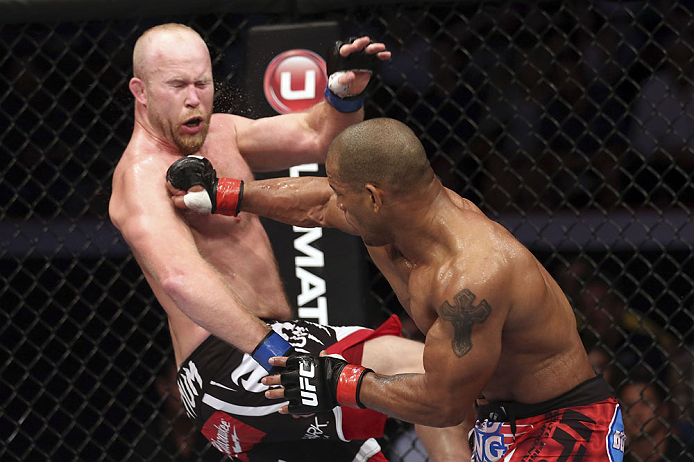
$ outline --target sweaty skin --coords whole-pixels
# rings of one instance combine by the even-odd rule
[[[274,171],[309,162],[323,162],[329,141],[344,128],[363,119],[363,110],[348,114],[340,113],[324,102],[303,113],[253,120],[226,114],[212,114],[213,90],[211,64],[207,47],[197,34],[184,28],[167,25],[142,37],[134,52],[135,76],[129,85],[135,98],[135,124],[132,137],[114,172],[109,212],[111,219],[129,245],[157,299],[167,314],[177,368],[211,333],[249,354],[269,329],[258,317],[283,320],[291,317],[292,313],[284,293],[268,238],[256,214],[242,213],[236,218],[197,214],[175,210],[165,187],[165,174],[171,163],[186,154],[195,153],[211,160],[219,175],[253,181],[252,171]],[[421,344],[398,337],[371,339],[364,344],[363,365],[387,374],[422,370]],[[470,453],[464,441],[465,427],[438,429],[418,426],[417,430],[434,461],[469,459]],[[370,44],[368,36],[340,48],[343,56],[364,49],[384,60],[391,56],[382,43]],[[354,93],[360,93],[371,79],[368,73],[345,72],[339,83],[350,84]]]
[[[292,314],[284,293],[268,238],[257,216],[243,212],[237,219],[177,212],[172,205],[165,184],[165,174],[170,164],[185,154],[195,153],[210,158],[219,174],[252,181],[251,171],[279,170],[302,163],[323,161],[329,141],[345,127],[363,119],[363,110],[347,114],[340,113],[323,101],[307,112],[253,120],[229,114],[212,114],[213,86],[211,62],[206,45],[197,34],[182,27],[168,26],[142,36],[135,48],[134,57],[135,76],[129,84],[135,99],[135,124],[132,137],[114,172],[109,212],[111,219],[129,245],[157,299],[167,313],[177,366],[211,333],[249,354],[269,330],[259,318],[288,319]],[[348,72],[342,77],[352,82],[353,91],[360,91],[368,82],[369,74]],[[370,42],[367,36],[339,50],[344,55],[362,49]],[[391,56],[382,43],[367,46],[367,53],[377,53],[381,60]]]
[[[519,401],[525,403],[536,403],[556,397],[595,375],[577,332],[572,308],[560,288],[534,256],[503,227],[487,218],[474,204],[443,187],[428,166],[418,184],[407,187],[368,184],[355,190],[344,182],[332,146],[326,164],[327,178],[300,178],[263,180],[246,184],[241,209],[287,223],[307,227],[333,227],[362,237],[373,261],[388,280],[403,306],[426,336],[424,355],[425,374],[402,374],[391,376],[369,373],[364,377],[359,398],[364,405],[403,420],[430,426],[451,426],[472,418],[475,399]],[[267,397],[283,398],[282,388],[267,391]],[[265,384],[279,384],[279,375],[264,379]],[[181,196],[175,198],[176,207],[184,207]],[[284,365],[284,358],[275,358],[274,365]]]
[[[195,153],[211,160],[219,175],[253,181],[251,171],[274,171],[309,162],[323,162],[329,142],[346,127],[363,119],[363,110],[344,115],[323,101],[307,112],[253,120],[226,114],[212,114],[213,89],[211,64],[207,47],[197,34],[180,26],[168,26],[152,30],[138,41],[134,53],[135,75],[129,86],[135,98],[135,124],[132,137],[114,173],[109,212],[112,220],[130,247],[155,295],[167,314],[177,368],[211,333],[249,354],[267,333],[269,327],[258,318],[289,319],[292,313],[284,293],[268,238],[256,215],[243,212],[236,218],[177,211],[172,205],[165,183],[165,174],[170,165],[184,155]],[[422,370],[421,344],[392,336],[387,339],[373,339],[364,344],[363,365],[390,374]],[[471,456],[459,436],[465,429],[461,427],[443,430],[419,427],[418,431],[437,460],[462,460]],[[362,37],[339,49],[343,57],[363,49],[383,60],[391,57],[382,43],[370,43],[369,37]],[[369,82],[370,73],[349,71],[339,78],[341,84],[350,84],[354,93],[360,93]]]

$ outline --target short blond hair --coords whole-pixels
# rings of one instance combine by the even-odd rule
[[[198,32],[191,28],[183,24],[175,23],[167,23],[152,27],[144,32],[138,39],[135,44],[133,51],[133,76],[143,80],[147,79],[147,54],[149,45],[158,37],[164,34],[179,34],[182,38],[186,35],[192,35],[196,37],[204,43],[204,41]]]

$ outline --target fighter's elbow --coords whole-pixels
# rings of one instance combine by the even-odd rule
[[[428,426],[438,427],[440,428],[457,426],[466,420],[466,413],[454,406],[438,406],[438,407],[434,414],[433,420]]]
[[[160,286],[166,295],[174,301],[182,299],[186,297],[186,292],[190,289],[191,285],[189,279],[184,272],[168,269],[158,277]]]
[[[452,391],[444,391],[440,390],[430,395],[438,398],[429,402],[429,414],[432,421],[428,423],[429,426],[438,427],[450,427],[458,425],[470,418],[469,412],[475,408],[472,403],[464,399],[458,394]]]
[[[295,147],[304,154],[306,162],[313,162],[321,164],[325,162],[325,157],[329,142],[316,133],[310,133],[295,142]]]

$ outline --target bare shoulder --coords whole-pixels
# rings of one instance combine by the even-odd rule
[[[211,116],[209,135],[216,136],[222,136],[230,138],[235,138],[244,131],[253,123],[253,119],[248,118],[234,114],[216,113]]]
[[[505,227],[490,219],[472,203],[456,195],[456,205],[460,207],[459,215],[457,251],[453,252],[448,260],[444,261],[433,276],[432,285],[437,288],[439,303],[450,302],[457,297],[468,301],[470,306],[484,301],[498,312],[507,312],[511,305],[518,285],[518,275],[536,270],[534,257]]]
[[[152,175],[156,175],[160,173],[164,175],[170,163],[177,159],[173,156],[164,156],[146,152],[141,150],[137,152],[129,147],[124,153],[119,162],[114,173],[114,183],[118,181],[122,181],[124,186],[135,186],[131,183],[146,179],[150,181],[142,181],[143,186],[156,181]]]
[[[109,203],[109,214],[114,224],[118,227],[129,217],[133,217],[138,211],[154,203],[168,199],[165,183],[165,175],[169,165],[175,158],[136,150],[129,146],[120,159],[113,174],[111,197]]]
[[[225,129],[234,128],[238,125],[249,119],[233,114],[219,113],[215,113],[211,116],[210,125],[210,129]]]

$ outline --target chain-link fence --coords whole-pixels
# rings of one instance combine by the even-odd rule
[[[0,131],[1,217],[0,431],[2,460],[152,460],[219,460],[223,457],[191,431],[172,391],[172,352],[165,318],[132,256],[108,220],[107,209],[112,171],[132,132],[132,99],[127,89],[134,39],[149,26],[171,20],[192,25],[210,43],[218,86],[217,110],[233,112],[241,100],[242,38],[250,26],[324,19],[338,19],[346,37],[366,34],[385,42],[393,53],[370,89],[366,117],[389,116],[407,123],[421,138],[442,181],[509,228],[549,268],[571,299],[589,355],[623,400],[629,442],[626,455],[636,462],[661,451],[669,461],[691,452],[694,388],[694,224],[691,217],[694,204],[694,18],[691,2],[419,3],[362,7],[302,14],[220,13],[180,17],[38,23],[31,20],[0,26]],[[408,425],[389,419],[383,445],[392,460],[416,461],[425,458]],[[383,313],[404,314],[386,282],[375,269],[371,273],[371,294]]]

